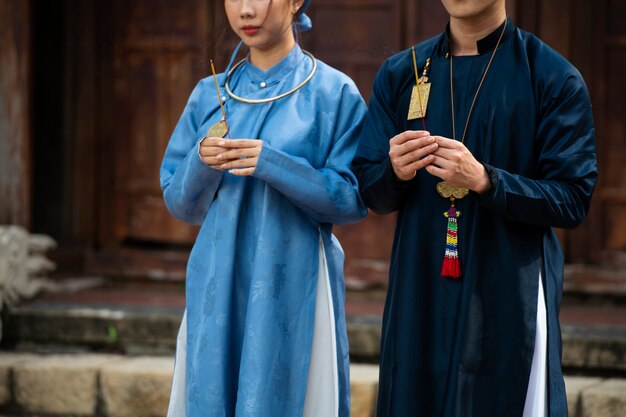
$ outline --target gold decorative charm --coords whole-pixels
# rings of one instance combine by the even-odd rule
[[[425,117],[427,109],[431,85],[430,83],[424,81],[424,77],[420,77],[418,85],[413,86],[410,102],[409,110],[407,120],[412,120]],[[419,105],[421,100],[421,106]]]
[[[218,122],[209,128],[207,132],[207,137],[221,137],[221,138],[225,137],[229,130],[228,124],[227,124],[226,120],[223,120],[223,119]]]
[[[436,188],[438,193],[444,198],[462,199],[469,194],[469,189],[465,188],[453,186],[446,182],[442,181],[437,184]]]
[[[424,130],[426,130],[425,118],[431,86],[428,80],[428,74],[430,66],[430,58],[427,59],[422,73],[422,78],[418,77],[418,73],[415,50],[416,49],[412,48],[412,54],[416,85],[413,86],[407,118],[407,120],[412,120],[421,118]]]

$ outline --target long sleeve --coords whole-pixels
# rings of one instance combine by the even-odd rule
[[[478,197],[478,201],[484,206],[511,220],[526,223],[551,227],[572,228],[580,224],[587,214],[598,173],[597,168],[594,131],[590,99],[584,83],[578,74],[571,74],[555,94],[545,99],[545,103],[540,110],[536,138],[538,142],[538,178],[533,179],[511,173],[497,167],[485,165],[493,187],[486,195]]]
[[[366,205],[379,214],[386,214],[398,210],[403,204],[407,189],[412,181],[403,182],[395,178],[389,155],[389,140],[398,133],[395,122],[395,104],[391,97],[392,89],[388,80],[388,60],[381,68],[375,79],[373,90],[361,135],[358,149],[352,167],[359,181],[361,195]]]
[[[337,115],[337,124],[333,133],[334,139],[324,167],[316,169],[305,158],[293,156],[264,143],[254,174],[255,177],[267,182],[284,195],[296,206],[320,223],[341,224],[355,222],[366,215],[367,211],[359,196],[357,181],[350,169],[350,164],[355,152],[365,110],[365,106],[355,86],[344,85],[341,101]]]
[[[197,142],[205,133],[198,131],[202,121],[202,107],[206,102],[204,95],[208,88],[202,80],[194,90],[172,135],[165,153],[161,168],[160,175],[161,186],[166,206],[174,217],[187,223],[198,224],[202,223],[205,215],[214,198],[221,181],[223,173],[207,166],[201,160],[197,152]]]

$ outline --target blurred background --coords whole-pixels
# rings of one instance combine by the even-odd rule
[[[0,226],[0,292],[4,294],[2,348],[0,352],[0,413],[81,413],[85,415],[163,415],[154,405],[164,399],[143,399],[144,411],[114,412],[103,386],[103,369],[95,365],[95,391],[80,411],[70,405],[48,408],[33,399],[37,394],[19,395],[24,355],[37,354],[37,360],[55,369],[49,355],[83,354],[149,358],[170,358],[184,302],[185,264],[198,229],[172,219],[162,201],[158,171],[168,139],[196,81],[210,74],[209,58],[222,72],[236,43],[227,26],[221,0],[0,0]],[[594,105],[600,175],[588,219],[574,231],[557,230],[567,260],[563,311],[564,365],[569,375],[575,416],[626,415],[626,245],[626,33],[626,2],[619,0],[507,0],[508,13],[516,25],[535,34],[566,57],[582,72]],[[377,69],[387,57],[443,31],[449,17],[438,0],[314,0],[309,13],[315,28],[301,35],[301,44],[318,58],[352,76],[367,101]],[[335,228],[346,253],[347,309],[353,362],[373,364],[377,362],[380,324],[395,217],[370,215],[364,222]],[[1,276],[17,258],[8,242],[25,241],[23,280],[42,279],[28,289],[7,297],[9,279]],[[619,414],[597,414],[583,393],[606,392]],[[369,379],[363,415],[370,415],[375,376]],[[167,386],[169,365],[166,361],[163,381]]]

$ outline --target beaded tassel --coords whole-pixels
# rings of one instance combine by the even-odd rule
[[[461,277],[461,271],[460,262],[458,254],[458,227],[457,218],[461,216],[461,212],[455,209],[455,199],[451,197],[451,208],[443,214],[448,220],[447,227],[446,244],[445,253],[442,265],[441,275],[444,277],[448,277],[457,279]]]

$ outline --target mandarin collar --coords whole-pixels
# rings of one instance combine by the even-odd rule
[[[481,55],[493,50],[496,46],[501,33],[506,22],[507,25],[506,30],[502,38],[501,44],[514,32],[515,27],[508,16],[501,25],[485,37],[477,41],[477,46],[478,54]],[[442,40],[441,49],[442,55],[447,57],[450,51],[450,23],[448,22],[446,29],[442,35]]]
[[[247,57],[242,66],[244,71],[253,82],[261,81],[265,82],[269,85],[282,79],[290,72],[299,65],[300,60],[306,57],[297,43],[288,54],[276,64],[272,67],[265,71],[260,69],[251,63]]]

